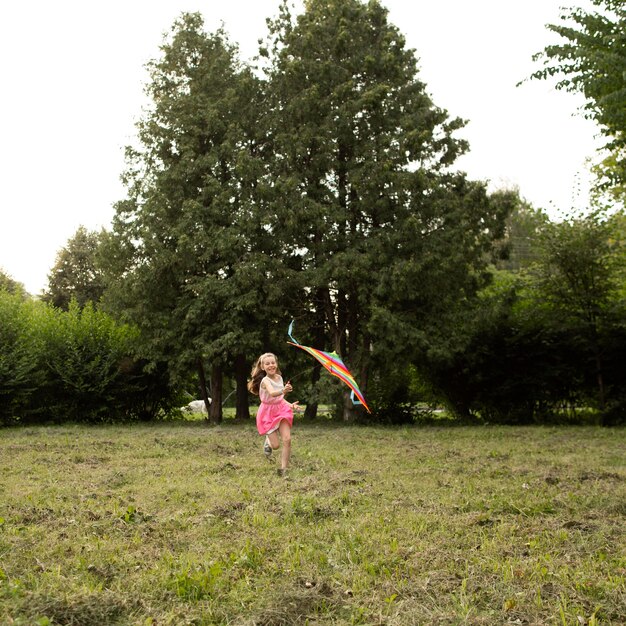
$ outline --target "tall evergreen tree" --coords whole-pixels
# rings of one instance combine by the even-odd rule
[[[315,325],[321,319],[330,333],[330,343],[353,369],[362,386],[366,388],[372,358],[378,354],[413,356],[433,339],[432,319],[450,319],[450,312],[482,282],[481,273],[494,238],[502,234],[503,206],[489,203],[484,187],[449,169],[468,144],[452,135],[464,124],[433,103],[418,75],[417,59],[396,27],[388,22],[386,9],[376,0],[307,0],[304,12],[293,20],[284,1],[277,19],[270,23],[270,37],[261,52],[267,57],[268,113],[265,121],[273,159],[271,169],[276,196],[265,222],[281,243],[283,257],[301,267],[295,287],[305,288],[306,305],[298,308]],[[344,400],[344,419],[355,416],[346,393]],[[440,328],[441,338],[448,333]]]
[[[251,187],[259,179],[249,134],[254,127],[256,79],[237,63],[236,50],[222,31],[206,35],[200,14],[182,14],[162,48],[162,58],[149,64],[150,82],[146,88],[153,104],[139,124],[139,147],[127,149],[129,166],[125,176],[129,197],[117,205],[113,233],[109,242],[110,276],[124,278],[109,291],[109,303],[125,313],[140,326],[150,341],[149,349],[154,360],[166,358],[179,372],[191,367],[197,368],[200,391],[207,402],[207,380],[211,382],[212,401],[209,411],[212,421],[221,421],[221,386],[223,367],[260,341],[249,329],[249,316],[259,308],[255,297],[250,295],[256,280],[242,259],[249,259],[250,250],[241,230],[250,217]],[[247,395],[238,409],[242,415],[247,413]],[[211,363],[211,372],[205,372],[205,363]]]

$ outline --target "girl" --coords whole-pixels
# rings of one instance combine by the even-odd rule
[[[290,381],[284,384],[278,364],[277,357],[271,353],[265,353],[259,357],[251,373],[251,379],[248,383],[249,391],[259,396],[261,401],[256,418],[257,427],[259,434],[265,435],[264,452],[267,458],[271,459],[272,451],[279,448],[279,433],[283,445],[281,457],[281,467],[278,471],[279,475],[284,476],[289,462],[291,449],[291,430],[293,422],[293,412],[298,410],[298,401],[291,404],[285,400],[285,395],[293,390]]]

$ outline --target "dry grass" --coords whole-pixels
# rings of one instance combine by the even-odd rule
[[[261,442],[252,425],[209,428],[197,423],[101,427],[51,427],[0,430],[0,622],[4,624],[100,626],[110,624],[148,625],[219,624],[276,626],[306,624],[568,624],[626,624],[626,431],[589,428],[352,428],[298,424],[294,431],[293,467],[287,480],[280,479],[261,454]]]

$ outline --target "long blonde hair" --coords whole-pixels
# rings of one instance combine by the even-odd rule
[[[252,369],[251,374],[251,378],[248,382],[247,388],[252,394],[258,395],[261,381],[266,376],[266,372],[262,368],[263,360],[268,357],[274,357],[277,367],[277,374],[282,375],[279,367],[278,360],[275,354],[268,352],[261,355]]]

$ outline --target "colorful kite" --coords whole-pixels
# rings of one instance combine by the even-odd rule
[[[320,362],[331,374],[337,377],[345,383],[351,390],[351,399],[354,404],[362,404],[366,410],[371,413],[363,395],[358,386],[354,378],[341,359],[339,355],[335,352],[329,353],[307,346],[302,345],[293,338],[292,333],[294,321],[292,320],[289,327],[288,334],[292,341],[287,342],[307,352]]]

